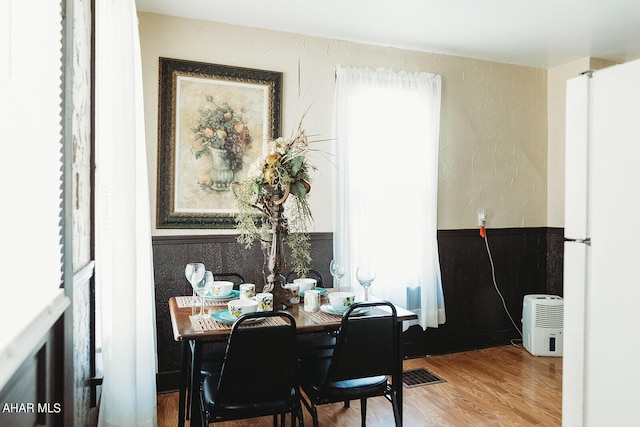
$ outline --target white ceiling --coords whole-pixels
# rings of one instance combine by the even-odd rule
[[[640,57],[640,0],[371,0],[136,0],[138,10],[143,11],[343,40],[351,41],[545,68],[551,68],[583,57],[595,57],[623,62]]]

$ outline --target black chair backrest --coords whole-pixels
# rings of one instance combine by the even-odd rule
[[[246,314],[242,316],[234,323],[228,342],[219,382],[216,403],[226,407],[236,404],[256,403],[288,397],[297,386],[296,329],[295,319],[288,313],[277,311]],[[285,319],[286,325],[245,327],[250,320],[260,317],[279,317]]]
[[[400,343],[396,328],[397,315],[395,307],[391,303],[384,301],[358,303],[352,305],[343,316],[342,322],[338,334],[336,346],[330,364],[326,387],[331,382],[382,375],[393,375],[397,354],[397,347]],[[370,306],[372,312],[362,317],[352,316],[353,310],[360,310]]]
[[[317,286],[322,287],[324,287],[322,278],[321,274],[317,271],[312,269],[309,269],[307,273],[303,276],[299,276],[295,271],[291,271],[287,273],[285,277],[286,279],[286,283],[292,283],[294,279],[298,278],[299,277],[305,277],[312,278],[317,280]]]
[[[214,280],[222,280],[233,281],[234,283],[233,289],[239,290],[239,284],[245,283],[245,279],[241,274],[233,272],[223,272],[221,273],[214,273]]]

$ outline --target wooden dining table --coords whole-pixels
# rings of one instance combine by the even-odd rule
[[[218,311],[227,309],[225,301],[215,302],[209,302],[205,307],[209,316],[203,320],[196,317],[200,310],[199,298],[185,296],[169,298],[169,307],[174,339],[181,343],[181,368],[179,398],[179,411],[178,426],[183,427],[186,419],[187,410],[187,382],[190,382],[190,427],[197,427],[202,425],[200,409],[200,376],[202,356],[202,349],[205,343],[226,341],[230,334],[232,323],[222,323],[213,319],[212,315]],[[304,311],[303,304],[294,304],[289,308],[284,309],[295,318],[297,334],[308,334],[337,331],[343,317],[321,311],[312,313]],[[402,345],[399,345],[398,363],[392,376],[392,380],[396,393],[400,416],[402,421],[402,362],[403,358]],[[401,344],[402,330],[402,322],[417,319],[417,314],[397,306],[397,333]],[[326,302],[326,295],[322,298],[322,303]],[[329,292],[334,290],[329,288]]]

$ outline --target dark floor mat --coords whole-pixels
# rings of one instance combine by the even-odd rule
[[[424,368],[415,369],[403,372],[403,382],[404,386],[408,388],[431,384],[441,383],[446,381],[441,378],[428,370]]]

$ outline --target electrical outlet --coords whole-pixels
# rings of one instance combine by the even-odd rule
[[[478,214],[478,225],[481,226],[485,226],[486,224],[486,222],[487,214],[485,209],[482,209]]]

